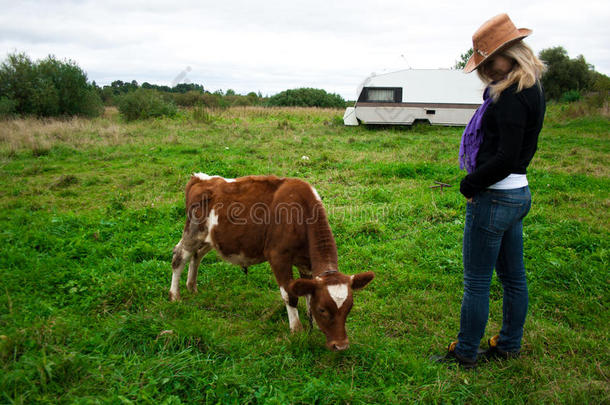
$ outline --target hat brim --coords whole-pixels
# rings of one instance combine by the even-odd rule
[[[476,52],[473,53],[467,62],[463,70],[464,73],[470,73],[475,70],[488,59],[502,50],[519,41],[530,35],[533,31],[529,29],[525,28],[521,28],[517,30],[519,35],[510,38],[500,45],[493,51],[485,57]]]

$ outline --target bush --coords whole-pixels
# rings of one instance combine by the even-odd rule
[[[12,116],[15,113],[16,103],[15,101],[6,97],[0,97],[0,118],[4,118]]]
[[[321,89],[307,88],[300,88],[298,89],[286,90],[271,97],[267,100],[267,105],[272,106],[299,106],[312,107],[335,108],[344,108],[346,104],[343,98],[336,94],[330,94]]]
[[[608,110],[609,98],[610,98],[608,92],[599,91],[597,92],[593,92],[586,96],[583,100],[588,107],[594,109],[604,109]]]
[[[607,76],[598,72],[594,72],[593,84],[592,88],[593,92],[585,99],[587,103],[594,107],[600,108],[605,107],[607,108],[610,97],[610,78]]]
[[[206,107],[213,108],[217,108],[221,106],[221,104],[222,96],[220,95],[206,92],[203,96],[203,103]]]
[[[256,105],[260,103],[260,96],[253,92],[251,92],[246,95],[246,97],[249,101],[249,105]]]
[[[575,102],[580,100],[581,98],[581,93],[576,90],[571,90],[562,94],[560,101],[565,102]]]
[[[79,115],[92,117],[101,115],[103,108],[101,100],[93,85],[88,83],[86,73],[73,61],[60,61],[51,56],[41,61],[33,62],[24,54],[10,54],[0,67],[0,99],[12,100],[13,112],[25,115],[29,114],[41,116]],[[8,108],[8,102],[4,101],[3,108]]]
[[[185,93],[177,93],[173,94],[173,99],[175,103],[179,106],[191,107],[200,104],[204,104],[204,94],[199,91],[189,91]]]
[[[254,99],[250,97],[241,95],[225,95],[223,99],[225,99],[224,100],[228,106],[251,106],[257,104],[257,100]]]
[[[176,115],[177,109],[174,103],[170,101],[166,101],[163,97],[163,95],[155,90],[149,90],[141,88],[137,90],[118,97],[118,108],[121,115],[128,121],[139,119],[145,119],[153,117],[168,116],[170,117]]]

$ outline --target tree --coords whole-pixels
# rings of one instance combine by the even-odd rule
[[[74,115],[95,116],[100,114],[101,101],[97,92],[93,86],[87,83],[87,76],[74,61],[60,61],[50,56],[36,64],[36,68],[38,79],[48,96],[40,99],[49,105],[40,106],[39,115],[53,116],[54,115]]]
[[[254,92],[249,92],[246,96],[246,97],[248,101],[249,105],[255,105],[259,103],[259,99],[258,95]]]
[[[18,54],[9,54],[0,67],[0,97],[6,100],[5,103],[12,103],[15,112],[23,114],[29,114],[36,113],[36,106],[30,101],[35,100],[37,91],[35,87],[36,75],[33,63],[25,53]]]
[[[340,96],[336,94],[328,94],[324,89],[304,88],[299,88],[297,89],[286,90],[269,98],[267,104],[271,106],[303,106],[312,107],[335,108],[345,108],[345,100]]]
[[[595,77],[592,65],[588,64],[583,56],[581,55],[574,59],[570,59],[566,50],[560,46],[555,47],[542,50],[539,54],[539,58],[547,65],[547,69],[542,78],[542,83],[545,90],[546,99],[560,100],[564,93],[571,91],[584,92],[582,91],[590,90],[594,82]]]
[[[162,93],[155,90],[140,88],[132,92],[129,92],[119,97],[117,103],[120,114],[128,121],[139,119],[144,119],[154,117],[168,116],[170,117],[175,115],[177,111],[176,107],[173,102],[165,100]]]
[[[470,48],[468,51],[460,55],[460,59],[455,61],[455,63],[453,67],[453,69],[458,70],[463,70],[466,65],[466,64],[473,53],[473,48]]]
[[[196,91],[202,93],[203,93],[204,89],[202,85],[191,83],[180,83],[176,85],[171,89],[171,92],[178,93],[186,93],[190,91]]]
[[[0,66],[0,98],[5,106],[12,106],[14,112],[20,114],[31,114],[39,116],[73,115],[96,116],[101,114],[103,107],[100,97],[94,86],[88,83],[86,73],[74,62],[69,60],[61,61],[50,55],[46,59],[33,62],[24,53],[8,55],[7,59]]]

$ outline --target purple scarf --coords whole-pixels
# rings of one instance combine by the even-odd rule
[[[483,98],[484,100],[483,104],[478,108],[463,132],[459,152],[460,169],[466,169],[468,173],[472,173],[475,169],[477,155],[481,144],[483,140],[483,134],[481,129],[483,116],[492,99],[489,95],[489,87],[487,87],[484,92]]]

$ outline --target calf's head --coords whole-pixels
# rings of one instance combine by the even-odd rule
[[[366,272],[348,276],[336,271],[331,271],[310,279],[299,278],[291,283],[290,288],[293,294],[299,296],[308,296],[312,315],[316,323],[327,339],[326,345],[331,350],[338,351],[348,349],[349,343],[345,326],[346,319],[353,305],[353,291],[365,287],[374,277],[374,272]]]

